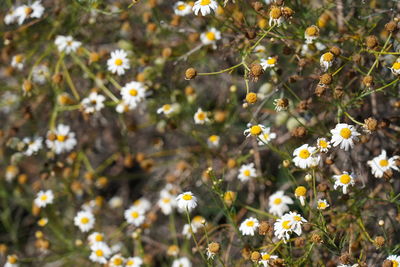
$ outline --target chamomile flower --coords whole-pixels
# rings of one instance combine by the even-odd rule
[[[266,59],[262,59],[260,60],[260,64],[263,68],[265,71],[267,68],[271,68],[276,66],[277,62],[277,58],[275,57],[269,57]]]
[[[260,262],[263,266],[264,267],[269,267],[269,263],[273,261],[279,257],[275,255],[270,255],[269,253],[265,252],[261,252],[261,257]]]
[[[207,113],[200,108],[198,108],[198,109],[194,115],[194,120],[196,124],[204,124],[209,121],[207,114]]]
[[[170,215],[173,209],[176,205],[176,197],[172,195],[168,192],[163,190],[163,191],[160,192],[160,198],[157,203],[161,210],[164,215]]]
[[[339,145],[340,145],[340,149],[344,149],[346,151],[350,149],[348,148],[353,148],[354,144],[354,141],[358,141],[358,137],[361,133],[358,133],[353,125],[351,125],[343,123],[338,123],[335,128],[330,131],[332,135],[331,144],[335,147]]]
[[[91,92],[88,97],[84,98],[81,103],[85,113],[90,114],[92,114],[104,108],[104,104],[105,98],[103,95],[99,94],[96,92]]]
[[[266,47],[262,45],[258,45],[253,49],[253,53],[254,53],[259,56],[262,56],[266,51]]]
[[[38,192],[37,196],[34,201],[34,204],[38,207],[43,208],[47,206],[48,204],[52,204],[54,199],[54,195],[52,191],[50,190],[46,190],[48,191],[42,191]]]
[[[293,161],[297,167],[304,169],[311,167],[314,167],[319,163],[320,157],[314,154],[317,148],[309,146],[308,144],[305,144],[295,149],[293,153],[294,158]]]
[[[124,75],[126,70],[130,69],[129,61],[127,57],[127,53],[123,50],[122,49],[120,50],[116,50],[112,52],[111,53],[111,58],[107,60],[108,70],[112,73],[117,73],[117,75]]]
[[[295,232],[299,237],[302,233],[302,227],[301,227],[303,223],[307,222],[301,215],[296,212],[290,212],[284,215],[284,217],[290,218],[292,222],[291,224],[293,232]]]
[[[15,7],[11,7],[7,13],[5,14],[4,19],[4,23],[7,25],[14,23],[15,23],[18,18],[18,15],[16,11],[18,9]]]
[[[81,45],[81,42],[77,41],[74,40],[72,36],[66,36],[58,35],[55,40],[55,43],[57,47],[59,52],[64,52],[67,54],[69,54],[76,51]]]
[[[43,146],[43,138],[41,137],[29,138],[31,137],[26,137],[21,141],[23,141],[26,147],[26,149],[23,153],[28,156],[30,156],[36,154]]]
[[[138,207],[131,206],[131,207],[126,210],[125,209],[124,216],[125,218],[128,223],[138,227],[143,224],[143,223],[145,220],[144,211],[141,209],[136,208]]]
[[[246,135],[246,137],[252,136],[259,137],[265,132],[267,128],[263,125],[259,124],[254,124],[256,125],[248,125],[249,128],[244,131],[244,135]]]
[[[210,28],[208,31],[201,34],[200,37],[201,42],[205,45],[209,45],[212,44],[214,45],[217,41],[221,39],[221,32],[219,31],[215,28]]]
[[[174,4],[174,13],[179,16],[185,16],[191,14],[192,6],[189,4],[182,1],[179,1]]]
[[[178,208],[182,212],[188,210],[186,211],[191,212],[197,205],[197,199],[193,194],[193,193],[189,191],[179,194],[176,199]]]
[[[198,229],[188,224],[185,224],[183,227],[182,234],[186,239],[190,239],[192,234],[193,232],[193,234],[197,233],[197,231]]]
[[[143,262],[143,260],[139,257],[130,257],[128,258],[127,258],[125,263],[125,267],[138,267],[142,266]]]
[[[219,146],[220,138],[218,135],[212,135],[208,137],[207,142],[207,143],[210,148],[211,148],[215,147],[214,148]]]
[[[242,222],[239,228],[240,232],[241,230],[242,235],[249,235],[254,236],[254,234],[259,225],[259,221],[255,218],[254,217],[250,217]]]
[[[295,190],[295,197],[299,199],[302,206],[306,205],[305,204],[305,202],[307,190],[304,186],[298,186]]]
[[[146,90],[144,86],[141,82],[132,81],[128,83],[121,89],[122,100],[123,98],[124,103],[125,103],[131,107],[136,107],[139,103],[145,99],[145,94]]]
[[[158,109],[157,110],[157,114],[161,114],[162,113],[167,116],[175,111],[172,105],[170,104],[164,104],[163,106]]]
[[[98,242],[104,242],[104,234],[98,232],[95,232],[91,233],[88,237],[89,246],[90,245],[92,245]]]
[[[317,26],[313,25],[312,25],[305,30],[305,34],[306,44],[310,44],[314,42],[313,41],[319,37],[319,28]]]
[[[274,224],[274,233],[277,238],[282,240],[283,239],[285,244],[286,243],[288,239],[289,240],[291,232],[293,231],[293,224],[294,226],[292,219],[290,218],[285,214],[285,215],[278,219]]]
[[[136,104],[135,106],[131,106],[126,103],[124,102],[126,101],[121,101],[121,103],[120,101],[116,107],[116,111],[121,114],[127,112],[132,109],[136,107]]]
[[[256,170],[254,167],[254,163],[250,163],[248,164],[244,164],[240,167],[239,172],[238,179],[243,182],[245,182],[249,180],[251,178],[257,177]]]
[[[275,25],[279,27],[283,22],[284,21],[283,14],[281,8],[276,6],[272,6],[270,10],[269,15],[270,19],[269,20],[269,24],[270,26],[274,26]]]
[[[193,218],[191,222],[193,228],[199,229],[203,227],[203,226],[207,224],[205,218],[201,216],[198,215],[194,217]]]
[[[172,266],[173,267],[192,267],[192,264],[187,257],[180,257],[182,258],[178,258],[173,261]]]
[[[209,14],[213,11],[215,11],[218,7],[218,3],[214,0],[199,0],[195,2],[193,7],[192,9],[195,15],[197,16],[199,12],[200,12],[202,16],[205,16]]]
[[[150,210],[152,205],[150,201],[146,198],[145,197],[141,197],[133,202],[132,206],[138,209],[144,210],[142,211],[145,212],[146,212]]]
[[[17,267],[19,266],[18,259],[17,255],[13,254],[14,255],[9,255],[7,256],[7,260],[4,266],[5,267]]]
[[[334,54],[330,52],[327,52],[322,55],[320,59],[320,64],[323,70],[323,71],[327,71],[329,67],[331,67],[335,58]]]
[[[261,133],[258,137],[258,145],[260,145],[260,146],[268,144],[270,141],[276,138],[276,133],[271,132],[270,127],[265,127],[263,130],[262,135]]]
[[[109,262],[108,266],[111,267],[120,267],[124,266],[125,259],[119,254],[117,254],[113,256],[109,259]]]
[[[11,66],[16,69],[21,70],[23,69],[25,60],[24,55],[20,54],[13,56],[11,63]]]
[[[388,260],[392,262],[392,266],[395,267],[396,267],[400,266],[400,256],[396,255],[390,255],[387,257],[387,261]]]
[[[46,82],[47,76],[48,78],[50,74],[49,69],[46,65],[37,65],[32,68],[32,81],[38,84],[43,84]]]
[[[395,61],[390,69],[394,75],[400,75],[400,62],[396,60],[396,63]]]
[[[93,213],[87,210],[82,210],[81,212],[80,210],[74,218],[74,224],[83,232],[87,232],[91,230],[94,226],[95,220]]]
[[[320,152],[324,152],[324,153],[328,152],[331,147],[331,145],[329,141],[325,138],[318,138],[317,141],[317,147],[319,151]]]
[[[354,180],[355,176],[354,178],[353,174],[349,174],[348,172],[344,172],[340,175],[334,175],[333,177],[335,180],[334,189],[336,189],[341,186],[343,191],[343,194],[347,194],[347,190],[348,186],[353,185],[355,184]]]
[[[90,247],[91,251],[89,258],[91,261],[96,262],[101,264],[105,264],[107,263],[107,259],[110,257],[111,253],[111,251],[109,247],[106,243],[102,242],[98,242],[96,243],[95,243]]]
[[[40,0],[31,4],[19,6],[16,10],[16,15],[18,22],[19,26],[23,24],[25,20],[29,19],[38,18],[42,17],[42,16],[44,12],[44,8]]]
[[[75,137],[75,133],[70,131],[70,127],[66,125],[62,124],[59,124],[54,132],[50,130],[47,134],[47,137],[46,144],[48,148],[54,150],[55,154],[60,154],[64,152],[67,152],[71,150],[76,146],[77,142],[76,138]]]
[[[391,169],[398,171],[399,171],[399,169],[396,164],[396,160],[399,159],[399,156],[395,156],[390,158],[387,157],[387,154],[385,150],[382,150],[380,155],[367,162],[367,164],[371,167],[371,171],[373,175],[377,178],[381,178],[385,176],[385,172],[391,171]]]
[[[322,199],[318,199],[317,204],[317,209],[320,210],[324,210],[330,206],[327,201],[328,200]]]
[[[276,193],[272,194],[269,198],[269,212],[273,214],[278,216],[282,216],[285,212],[289,210],[289,209],[288,205],[294,203],[292,199],[289,197],[284,195],[284,191],[277,191]]]
[[[42,218],[38,220],[37,224],[41,227],[42,227],[46,226],[48,222],[48,218],[44,217],[46,218]]]

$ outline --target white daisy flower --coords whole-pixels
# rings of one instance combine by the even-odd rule
[[[161,114],[162,113],[167,116],[168,115],[174,112],[175,111],[173,106],[170,104],[164,104],[163,106],[158,109],[157,110],[157,114]]]
[[[84,98],[81,103],[83,107],[85,113],[92,114],[95,112],[99,111],[105,107],[104,102],[106,98],[102,95],[97,93],[98,92],[91,92],[88,97]]]
[[[36,1],[32,4],[19,6],[15,11],[19,26],[20,24],[21,26],[26,19],[38,18],[42,17],[42,16],[44,12],[44,8],[40,1]]]
[[[201,33],[200,38],[201,42],[205,45],[209,45],[211,44],[215,45],[216,42],[221,39],[221,32],[214,28],[215,27],[211,28],[206,32]]]
[[[394,75],[400,75],[400,62],[396,60],[396,63],[395,61],[390,69]]]
[[[136,106],[131,106],[126,103],[123,101],[121,101],[116,107],[116,111],[121,114],[129,111],[130,110],[135,108],[137,106],[135,105]]]
[[[141,82],[132,81],[128,83],[121,89],[121,93],[123,101],[123,102],[129,106],[130,106],[129,109],[135,108],[139,103],[145,99],[145,94],[146,90],[144,86]]]
[[[207,116],[207,113],[205,112],[200,108],[198,108],[198,109],[194,115],[194,118],[195,124],[203,124],[207,122],[209,122],[209,120]]]
[[[332,137],[331,142],[334,147],[338,146],[340,143],[340,149],[344,149],[346,151],[350,149],[348,148],[353,148],[354,144],[354,141],[358,141],[358,137],[361,133],[358,133],[353,125],[351,125],[343,123],[338,123],[335,128],[330,131],[332,135]]]
[[[320,64],[323,70],[323,71],[327,71],[332,65],[335,58],[333,53],[329,52],[327,52],[322,55],[320,59]]]
[[[72,36],[66,36],[58,35],[55,40],[55,43],[57,47],[59,52],[64,52],[67,54],[69,54],[76,51],[81,45],[81,42],[77,41],[74,40]]]
[[[193,7],[192,9],[195,15],[197,16],[199,12],[203,15],[201,16],[205,16],[209,14],[213,11],[215,11],[218,7],[218,3],[214,0],[199,0],[195,2]]]
[[[111,55],[110,60],[109,58],[107,62],[108,68],[109,71],[115,74],[116,73],[119,75],[124,75],[126,70],[130,69],[129,61],[127,57],[127,53],[123,50],[122,49],[120,50],[116,50],[112,52],[111,51]]]
[[[130,257],[126,259],[125,267],[138,267],[142,266],[143,262],[143,260],[139,257]]]
[[[188,224],[183,225],[182,234],[186,239],[190,239],[192,235],[193,232],[193,234],[197,233],[197,231],[198,229],[194,227],[190,228],[192,227]]]
[[[186,3],[182,1],[179,1],[174,4],[174,13],[179,16],[185,16],[191,14],[192,8],[192,6],[191,5]]]
[[[293,232],[295,232],[299,237],[302,233],[302,229],[301,227],[303,223],[307,222],[301,215],[296,212],[290,212],[284,215],[291,219],[292,223],[291,225],[292,225]]]
[[[7,260],[4,266],[5,267],[19,267],[18,259],[17,255],[13,254],[14,255],[9,255],[7,256]]]
[[[96,232],[91,233],[88,237],[88,239],[89,245],[93,245],[95,243],[100,242],[104,242],[104,234],[102,233]]]
[[[315,167],[319,162],[320,158],[320,156],[314,155],[316,148],[314,147],[309,146],[308,144],[305,144],[295,149],[293,153],[294,158],[293,161],[297,167],[304,169],[311,167]]]
[[[377,178],[381,178],[384,177],[385,172],[389,171],[392,169],[398,171],[400,170],[397,166],[396,162],[399,158],[399,156],[394,156],[390,158],[388,158],[385,150],[382,150],[380,155],[367,162],[367,164],[371,167],[371,171],[373,175]]]
[[[13,56],[11,63],[11,66],[16,69],[21,70],[23,69],[25,60],[24,55],[20,54]]]
[[[319,28],[317,26],[313,25],[312,25],[305,30],[305,34],[306,44],[310,44],[313,43],[314,40],[318,38],[319,34]]]
[[[277,58],[275,57],[269,57],[266,59],[262,59],[260,60],[260,64],[263,68],[265,71],[267,68],[271,68],[276,66],[277,62]]]
[[[5,177],[7,182],[10,182],[18,175],[19,171],[18,167],[14,165],[10,165],[6,167]]]
[[[26,149],[23,153],[28,156],[30,156],[36,154],[43,146],[43,138],[41,137],[29,138],[31,137],[26,137],[21,141],[23,141],[26,147]]]
[[[151,202],[147,199],[146,200],[145,196],[134,201],[132,205],[136,208],[139,209],[143,210],[143,212],[146,212],[150,210],[152,206]]]
[[[355,179],[354,175],[347,172],[343,172],[343,174],[339,175],[334,175],[333,177],[335,180],[334,189],[338,188],[340,186],[342,187],[343,193],[343,194],[347,194],[347,187],[351,185],[354,185],[355,183],[354,179]]]
[[[256,170],[254,167],[254,163],[250,163],[248,164],[244,164],[240,167],[239,172],[238,179],[243,182],[245,182],[249,180],[251,178],[257,177]]]
[[[54,150],[56,154],[60,154],[64,152],[67,152],[71,150],[76,146],[77,142],[76,138],[75,137],[75,133],[70,131],[70,127],[66,125],[62,124],[59,124],[54,132],[50,130],[47,134],[47,137],[46,144],[48,148]]]
[[[34,204],[38,207],[43,208],[47,206],[48,204],[52,204],[54,199],[54,195],[52,191],[50,190],[46,190],[48,191],[39,191],[36,198],[35,197]]]
[[[264,127],[262,134],[258,135],[258,145],[260,145],[260,146],[268,144],[272,139],[276,139],[277,134],[270,131],[270,127]]]
[[[307,190],[304,186],[298,186],[295,190],[295,197],[299,199],[302,206],[306,205],[305,204],[305,202]]]
[[[295,225],[291,217],[287,216],[287,214],[286,214],[280,218],[274,223],[274,227],[275,235],[278,239],[284,240],[284,243],[286,243],[288,239],[289,241],[290,235],[294,229],[294,225]]]
[[[50,74],[49,69],[46,65],[37,65],[32,68],[32,81],[38,84],[43,84],[46,82],[47,76],[48,78]]]
[[[266,47],[262,45],[257,45],[253,50],[254,53],[258,56],[262,56],[266,51]]]
[[[280,7],[274,6],[272,7],[271,8],[269,14],[270,19],[269,20],[269,24],[270,26],[274,26],[275,25],[279,27],[284,21],[284,19],[282,11]]]
[[[261,124],[251,125],[249,123],[248,127],[250,127],[244,131],[244,135],[246,135],[246,137],[253,136],[260,137],[267,129],[268,128]]]
[[[11,7],[9,11],[5,14],[4,21],[5,24],[8,25],[14,23],[15,23],[18,18],[18,15],[16,11],[18,9],[15,7]]]
[[[261,257],[260,262],[263,266],[264,267],[269,267],[270,260],[271,261],[272,261],[278,258],[279,257],[275,255],[271,255],[266,252],[261,252]]]
[[[74,218],[74,224],[83,232],[87,232],[91,230],[94,226],[95,220],[94,216],[92,212],[86,210],[82,210],[81,212],[80,210]]]
[[[160,193],[160,198],[157,203],[161,210],[164,215],[170,215],[173,209],[176,205],[176,196],[171,195],[168,191],[164,190],[163,189]]]
[[[400,266],[400,256],[396,255],[389,255],[387,258],[387,260],[389,260],[392,262],[392,266],[395,267],[396,267]]]
[[[324,153],[328,152],[331,147],[331,145],[329,141],[325,138],[318,138],[317,141],[317,147],[319,151],[320,152],[324,152]]]
[[[210,148],[214,148],[219,146],[220,138],[218,135],[212,135],[208,137],[207,142],[207,143]]]
[[[240,232],[241,230],[242,235],[249,235],[254,236],[254,232],[255,232],[259,225],[259,221],[255,218],[254,217],[250,217],[242,222],[239,228]]]
[[[125,259],[120,255],[122,254],[117,254],[113,256],[109,259],[109,263],[108,266],[111,267],[120,267],[124,266]]]
[[[182,212],[188,210],[186,211],[191,212],[197,205],[197,199],[193,194],[192,192],[188,191],[177,196],[176,201],[177,201],[177,205],[180,211]]]
[[[273,214],[278,216],[282,216],[285,212],[289,210],[289,209],[288,205],[294,203],[292,199],[289,197],[284,195],[284,191],[277,191],[276,193],[272,194],[269,198],[269,212]]]
[[[322,199],[318,199],[317,204],[317,209],[322,210],[324,210],[330,206],[327,201],[328,200]]]
[[[144,223],[145,219],[144,212],[143,210],[133,206],[131,206],[131,207],[126,210],[125,209],[124,216],[126,220],[129,224],[133,224],[134,226],[138,227]]]
[[[187,257],[180,257],[182,258],[175,259],[172,264],[172,267],[192,267],[192,264]]]
[[[107,263],[107,259],[110,257],[111,253],[111,251],[109,247],[106,243],[102,242],[96,242],[98,243],[94,243],[90,248],[92,252],[91,253],[89,257],[90,260],[101,264],[105,264]]]

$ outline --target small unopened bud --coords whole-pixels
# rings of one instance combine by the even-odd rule
[[[322,239],[320,235],[315,233],[313,234],[312,234],[311,238],[311,242],[315,243],[317,244],[322,243]]]
[[[307,175],[306,174],[304,178],[306,182],[310,182],[312,179],[312,175],[308,174]]]
[[[320,83],[324,85],[328,85],[332,83],[332,75],[327,73],[326,73],[321,76],[320,77]]]
[[[290,166],[290,161],[288,160],[284,160],[282,163],[283,167],[287,168],[288,167]]]
[[[196,77],[197,73],[196,69],[192,68],[188,68],[185,72],[185,79],[188,80],[194,79]]]
[[[251,253],[251,260],[254,262],[258,262],[260,260],[261,256],[261,254],[257,251],[255,251]]]
[[[304,247],[305,243],[305,241],[306,241],[304,237],[296,237],[294,241],[295,247]]]
[[[378,40],[376,36],[372,35],[371,35],[367,37],[366,38],[365,43],[367,47],[371,49],[375,48],[378,44]]]
[[[391,21],[386,24],[385,25],[385,30],[389,31],[387,32],[392,32],[396,30],[397,28],[397,23],[393,21]]]
[[[220,248],[220,247],[219,243],[213,242],[212,242],[208,245],[208,249],[210,253],[217,254],[219,252]]]
[[[380,247],[384,246],[385,242],[385,238],[381,236],[377,236],[374,241],[376,246],[380,248]]]
[[[378,223],[379,226],[382,226],[386,223],[382,220],[379,220]]]
[[[369,75],[368,75],[364,77],[362,82],[363,82],[364,85],[368,87],[371,87],[373,84],[373,77]]]
[[[337,56],[337,57],[341,55],[341,49],[339,47],[335,46],[331,48],[330,51],[332,53],[336,56]]]
[[[378,122],[377,120],[371,117],[368,117],[370,118],[364,120],[364,126],[367,130],[371,131],[375,131],[377,130]]]
[[[257,101],[257,94],[253,92],[251,92],[246,95],[246,99],[247,103],[252,104],[256,103]]]
[[[270,224],[266,221],[262,221],[259,226],[259,234],[261,235],[265,235],[272,229]]]

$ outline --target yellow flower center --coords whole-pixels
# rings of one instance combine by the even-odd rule
[[[255,125],[251,127],[250,130],[251,135],[257,136],[261,134],[262,130],[260,126],[256,125]]]
[[[42,218],[38,221],[38,225],[42,227],[46,225],[47,223],[47,219],[43,218]]]
[[[103,241],[103,236],[99,234],[95,236],[95,239],[98,243],[99,242]]]
[[[81,220],[82,225],[83,224],[85,224],[89,223],[89,218],[85,217],[84,216]]]
[[[130,95],[133,96],[137,96],[138,92],[136,89],[131,89],[129,92]]]
[[[39,198],[43,201],[46,201],[48,199],[47,195],[43,195]]]
[[[394,70],[399,70],[400,68],[400,62],[395,62],[392,67]]]
[[[267,64],[272,65],[274,65],[276,62],[277,61],[276,58],[271,58],[267,60]]]
[[[340,182],[343,184],[348,184],[351,180],[351,178],[348,174],[344,174],[340,176]]]
[[[216,39],[215,34],[216,33],[209,31],[211,32],[207,32],[206,34],[206,38],[211,41],[214,41]]]
[[[282,222],[282,227],[287,230],[291,228],[290,221],[288,220]]]
[[[218,136],[216,135],[212,135],[209,137],[209,141],[214,143],[215,142],[219,141],[218,140]]]
[[[244,170],[243,173],[245,176],[250,176],[250,172],[251,174],[250,170]]]
[[[307,190],[306,189],[304,186],[300,186],[296,188],[295,193],[296,196],[305,196]]]
[[[97,250],[95,251],[97,252],[95,252],[98,257],[102,257],[103,255],[103,251],[99,249]]]
[[[165,111],[169,111],[171,109],[171,105],[168,104],[164,104],[166,105],[163,105],[163,110]]]
[[[255,226],[254,225],[254,221],[248,221],[246,224],[246,226],[251,227]]]
[[[23,56],[21,55],[16,55],[15,58],[15,62],[17,63],[21,63],[23,60]]]
[[[333,61],[334,57],[335,56],[331,53],[330,52],[323,54],[323,60],[329,62]]]
[[[123,63],[122,59],[118,59],[120,58],[116,59],[114,63],[116,64],[114,65],[121,66]]]
[[[281,9],[277,7],[273,7],[270,12],[270,17],[273,19],[278,19],[280,18],[282,14]]]
[[[34,10],[30,7],[25,7],[24,11],[27,16],[31,14],[33,11]]]
[[[185,200],[188,201],[192,200],[193,196],[192,198],[192,195],[188,194],[185,194],[181,197]]]
[[[162,201],[167,204],[168,203],[170,203],[170,198],[163,198]]]
[[[321,209],[325,209],[327,205],[326,206],[325,202],[322,202],[322,201],[318,203],[318,207]]]
[[[323,148],[327,148],[328,147],[328,143],[324,140],[323,139],[319,140],[319,146]]]
[[[299,153],[299,157],[303,159],[305,159],[309,158],[310,154],[311,153],[307,150],[309,149],[302,149]]]
[[[262,256],[262,260],[269,260],[270,259],[270,255],[269,254],[265,254]]]
[[[282,199],[281,198],[277,198],[272,202],[277,205],[278,205],[282,203]]]
[[[113,262],[115,266],[116,265],[122,265],[122,261],[123,262],[121,258],[115,258]]]
[[[348,128],[344,128],[340,130],[340,134],[343,138],[348,139],[350,138],[351,134],[351,130]]]
[[[201,112],[197,114],[197,118],[201,121],[205,120],[206,116],[204,112]]]
[[[292,217],[295,219],[293,220],[300,221],[301,221],[301,217],[296,215],[297,216]]]
[[[177,6],[177,9],[182,11],[183,10],[184,10],[186,6],[183,4],[181,4]]]
[[[389,165],[389,164],[388,160],[384,159],[383,159],[379,161],[379,165],[383,167],[385,167]]]
[[[9,256],[8,259],[8,263],[13,264],[15,264],[17,261],[17,257],[12,255],[13,256]]]
[[[57,141],[61,142],[65,142],[67,138],[67,136],[63,135],[57,135]]]
[[[317,34],[318,30],[315,26],[311,26],[306,29],[306,34],[309,36],[315,36]]]
[[[398,267],[399,265],[399,263],[397,261],[393,260],[392,261],[392,266],[394,267]]]
[[[139,217],[139,213],[135,211],[134,210],[131,214],[131,216],[135,219]]]
[[[200,5],[205,6],[210,4],[211,2],[211,0],[201,0]]]
[[[268,140],[269,136],[269,134],[268,133],[264,133],[264,136],[263,134],[264,139]]]

